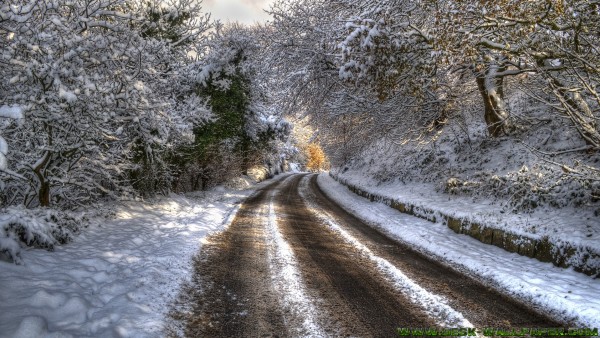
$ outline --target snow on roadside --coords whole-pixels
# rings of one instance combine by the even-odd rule
[[[294,325],[296,331],[294,336],[309,337],[323,337],[327,336],[326,334],[318,324],[313,314],[318,313],[311,298],[307,296],[297,261],[292,249],[283,237],[278,228],[273,199],[274,197],[274,191],[270,197],[268,214],[267,235],[267,242],[270,244],[268,248],[269,262],[273,283],[275,288],[281,296],[281,305],[286,311],[286,313],[291,313],[292,318],[298,318],[302,320],[301,325],[297,327]]]
[[[391,198],[402,203],[407,203],[419,208],[432,209],[454,217],[486,225],[493,225],[493,228],[500,229],[513,234],[535,239],[541,239],[545,237],[562,249],[565,245],[594,248],[600,246],[600,223],[592,208],[586,207],[565,207],[557,209],[546,206],[537,208],[529,213],[518,213],[506,212],[499,203],[494,202],[493,198],[487,199],[479,197],[476,201],[473,197],[458,195],[452,195],[436,192],[436,185],[432,183],[408,182],[404,183],[399,181],[379,182],[356,170],[349,170],[343,173],[338,173],[339,177],[367,192]]]
[[[156,200],[152,203],[130,202],[118,207],[116,218],[87,229],[72,242],[67,245],[57,247],[54,253],[32,248],[22,253],[25,264],[20,266],[0,261],[0,337],[163,337],[164,320],[170,301],[176,296],[180,283],[191,276],[191,258],[199,249],[204,239],[210,232],[221,230],[230,222],[236,205],[254,190],[234,191],[221,188],[208,192],[189,196],[174,195]]]
[[[351,244],[361,252],[366,257],[376,264],[378,268],[382,273],[398,290],[409,298],[415,305],[420,307],[437,322],[440,327],[474,327],[461,313],[451,307],[443,297],[431,293],[424,289],[413,281],[387,260],[374,254],[374,253],[334,221],[334,218],[325,211],[317,212],[320,208],[313,202],[312,194],[308,187],[308,182],[309,176],[305,176],[302,180],[299,192],[302,198],[308,203],[312,212],[332,229],[341,235],[345,241]]]
[[[577,325],[589,327],[600,327],[600,279],[595,279],[569,269],[558,268],[549,263],[543,263],[536,260],[503,250],[494,246],[484,244],[468,236],[455,234],[452,230],[440,223],[433,223],[402,213],[383,204],[371,202],[354,194],[326,174],[321,174],[318,178],[319,186],[329,197],[362,220],[379,228],[394,238],[440,258],[450,264],[467,270],[473,275],[499,287],[499,289],[561,320],[573,321]]]

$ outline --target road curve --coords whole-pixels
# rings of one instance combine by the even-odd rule
[[[184,334],[189,337],[281,337],[314,336],[393,337],[398,327],[439,327],[443,323],[467,323],[477,327],[558,327],[558,323],[505,296],[473,279],[381,234],[344,210],[325,195],[317,185],[316,175],[296,174],[279,178],[250,197],[244,202],[228,229],[210,238],[195,260],[193,282],[182,291],[188,310],[172,313],[173,318],[184,322]]]

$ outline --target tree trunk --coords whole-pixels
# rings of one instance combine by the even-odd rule
[[[484,108],[484,118],[488,128],[488,133],[493,137],[497,137],[503,134],[508,134],[510,127],[509,112],[504,99],[504,75],[497,74],[506,70],[506,66],[497,57],[491,62],[476,68],[475,77],[479,91],[483,100]]]
[[[49,207],[50,205],[50,186],[49,182],[45,181],[41,183],[40,188],[38,193],[40,206],[45,207]]]
[[[41,207],[46,207],[50,206],[50,184],[45,177],[43,172],[50,161],[51,155],[50,151],[46,151],[42,159],[39,160],[36,167],[31,167],[32,171],[36,176],[38,180],[39,184],[38,195],[39,202]]]
[[[476,77],[477,84],[484,103],[484,117],[487,127],[489,135],[493,137],[497,137],[503,134],[508,134],[510,127],[509,113],[504,100],[503,83],[503,76],[498,76],[497,73],[503,71],[504,69],[495,65],[488,65],[486,69],[481,71],[477,72]]]

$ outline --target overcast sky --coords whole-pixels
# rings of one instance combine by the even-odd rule
[[[218,19],[225,23],[229,21],[238,21],[245,24],[251,24],[255,22],[265,22],[271,18],[268,14],[264,13],[263,9],[268,9],[270,5],[275,0],[203,0],[203,7],[205,12],[210,12],[213,19]]]

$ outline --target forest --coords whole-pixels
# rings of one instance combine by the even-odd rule
[[[214,22],[198,0],[6,0],[0,7],[0,249],[17,261],[19,242],[47,248],[70,240],[85,219],[78,212],[102,201],[135,199],[208,189],[261,166],[271,175],[284,171],[290,162],[312,169],[358,170],[381,182],[392,180],[435,183],[443,193],[499,199],[511,211],[531,210],[540,206],[584,208],[598,218],[600,211],[600,1],[590,0],[480,1],[410,0],[280,0],[270,7],[271,22],[250,26]]]

